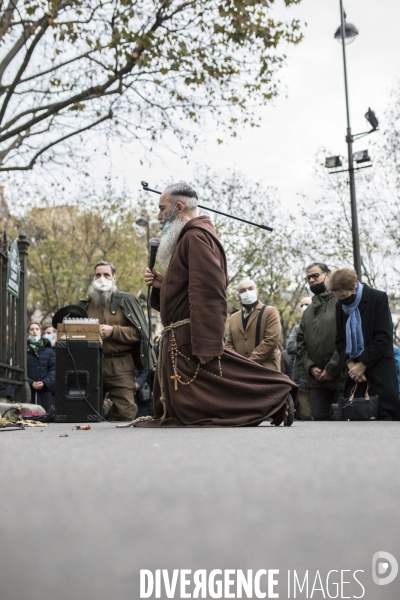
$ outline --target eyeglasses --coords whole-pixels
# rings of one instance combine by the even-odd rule
[[[306,281],[310,282],[311,280],[315,280],[319,278],[323,273],[321,271],[320,273],[316,273],[306,276]]]

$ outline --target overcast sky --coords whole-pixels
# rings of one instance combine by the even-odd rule
[[[262,180],[277,188],[283,204],[289,208],[297,204],[299,191],[314,197],[319,192],[315,177],[315,155],[319,148],[326,147],[334,154],[346,155],[346,119],[341,45],[332,37],[340,23],[339,0],[303,0],[299,6],[284,10],[282,0],[277,0],[274,16],[280,14],[287,19],[296,17],[306,22],[305,37],[300,45],[287,48],[287,61],[280,74],[282,94],[267,107],[260,109],[263,123],[261,129],[241,130],[236,140],[225,136],[222,146],[215,141],[222,133],[214,131],[188,156],[188,162],[165,150],[159,151],[159,158],[153,158],[151,165],[140,165],[141,151],[133,145],[120,148],[115,142],[112,146],[111,161],[111,173],[133,193],[140,186],[140,180],[146,180],[155,187],[160,181],[183,180],[190,182],[194,168],[200,165],[208,165],[224,173],[233,168],[239,169],[252,180]],[[364,131],[368,128],[364,116],[369,105],[381,119],[389,101],[389,93],[400,81],[400,57],[398,35],[400,24],[400,0],[346,0],[345,5],[347,20],[358,28],[359,35],[353,44],[347,46],[347,55],[352,133]],[[376,133],[356,143],[355,150],[368,148],[380,133]],[[105,159],[94,167],[93,174],[109,169],[109,162]]]

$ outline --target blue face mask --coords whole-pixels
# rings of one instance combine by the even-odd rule
[[[48,333],[47,333],[43,335],[43,338],[49,340],[51,342],[53,341],[53,337],[52,334]]]
[[[170,227],[171,223],[170,221],[166,221],[166,222],[163,228],[162,227],[162,232],[160,233],[165,234],[167,232]]]

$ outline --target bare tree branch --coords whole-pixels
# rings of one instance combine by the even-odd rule
[[[8,171],[21,170],[19,171],[31,170],[35,164],[37,160],[41,155],[52,147],[68,139],[92,128],[109,119],[113,116],[111,112],[109,114],[99,119],[93,123],[66,135],[61,137],[43,148],[38,152],[35,155],[32,159],[29,164],[23,167],[0,167],[0,172]]]
[[[18,3],[18,0],[9,0],[8,4],[0,18],[0,42],[7,32],[11,24],[13,18],[14,12]]]
[[[2,164],[7,156],[13,149],[18,148],[20,147],[24,140],[25,136],[21,135],[18,135],[7,148],[1,151],[0,152],[0,164]]]
[[[21,76],[24,72],[28,65],[35,48],[45,33],[48,26],[48,18],[44,19],[39,32],[36,36],[31,45],[27,51],[25,57],[21,66],[11,86],[9,87],[1,108],[0,113],[0,124],[3,119],[9,103],[11,99],[13,93],[19,81]]]
[[[51,73],[55,71],[68,65],[83,59],[84,58],[88,58],[92,53],[100,51],[96,48],[85,53],[79,55],[64,62],[58,64],[50,68],[23,79],[21,79],[19,83],[22,84],[32,80],[40,78],[47,74]],[[6,85],[4,89],[9,88]]]
[[[28,40],[33,34],[35,30],[35,25],[26,25],[23,30],[23,33],[8,53],[0,63],[0,92],[5,91],[1,83],[4,73],[9,65]]]

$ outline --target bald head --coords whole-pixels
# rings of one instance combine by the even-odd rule
[[[300,302],[300,308],[303,313],[312,302],[312,298],[308,296],[303,298],[302,298]]]
[[[302,298],[300,302],[300,307],[305,306],[307,306],[311,304],[312,302],[312,298],[308,296],[303,298]]]
[[[255,304],[258,300],[258,292],[257,287],[254,281],[250,279],[243,279],[239,284],[237,288],[237,295],[241,302],[243,306],[250,306]]]
[[[250,279],[244,279],[238,284],[237,289],[238,294],[242,293],[250,289],[258,291],[256,285],[254,281]]]

